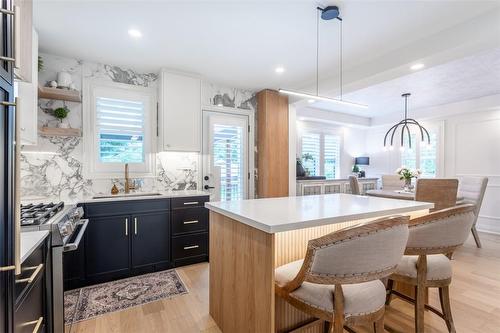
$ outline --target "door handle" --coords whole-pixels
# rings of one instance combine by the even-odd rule
[[[134,218],[134,234],[137,235],[137,218]]]
[[[128,218],[125,218],[125,236],[128,236]]]
[[[214,189],[215,187],[207,185],[205,185],[204,188],[205,190]]]

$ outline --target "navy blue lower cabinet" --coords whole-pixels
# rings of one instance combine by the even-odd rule
[[[132,235],[131,233],[132,241],[132,266],[133,274],[138,274],[170,268],[170,213],[166,212],[159,212],[161,213],[140,214],[132,216],[131,225]]]
[[[131,224],[129,215],[122,215],[120,216],[110,216],[90,218],[86,233],[85,255],[86,259],[86,276],[87,284],[91,284],[104,282],[129,276],[130,272],[130,242]]]
[[[104,202],[96,202],[84,204],[85,218],[89,219],[84,245],[79,251],[65,257],[64,268],[65,290],[69,289],[162,270],[208,260],[208,233],[209,229],[208,210],[202,206],[208,200],[208,196],[169,199],[166,198]]]

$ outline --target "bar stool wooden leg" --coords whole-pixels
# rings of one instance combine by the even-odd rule
[[[450,298],[449,290],[449,286],[447,286],[439,288],[439,295],[441,306],[446,324],[450,333],[454,333],[456,332],[453,321],[451,309]]]
[[[343,333],[345,317],[344,316],[344,296],[341,284],[336,284],[334,291],[334,321],[332,327],[333,328],[332,333]]]
[[[420,255],[417,262],[417,285],[415,288],[415,333],[424,333],[424,314],[426,298],[426,289],[425,285],[427,273],[427,259],[425,255]]]
[[[392,293],[394,282],[393,280],[389,279],[387,283],[386,292],[386,300],[385,305],[390,305],[391,301]]]
[[[381,318],[374,323],[374,332],[377,333],[383,333],[385,332],[384,327],[384,316],[381,317]]]

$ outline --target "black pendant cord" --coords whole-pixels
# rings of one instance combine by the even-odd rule
[[[317,10],[316,27],[316,38],[317,42],[316,49],[316,95],[319,96],[319,24],[320,12],[321,11]]]
[[[343,21],[340,19],[339,18],[340,24],[340,29],[339,27],[340,33],[339,43],[340,61],[340,76],[339,74],[340,80],[340,100],[344,99],[343,98]]]

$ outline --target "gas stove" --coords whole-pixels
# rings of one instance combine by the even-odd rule
[[[42,203],[38,204],[33,204],[21,205],[21,226],[39,225],[44,223],[64,208],[64,202],[60,202],[58,203],[50,203],[46,204]]]

